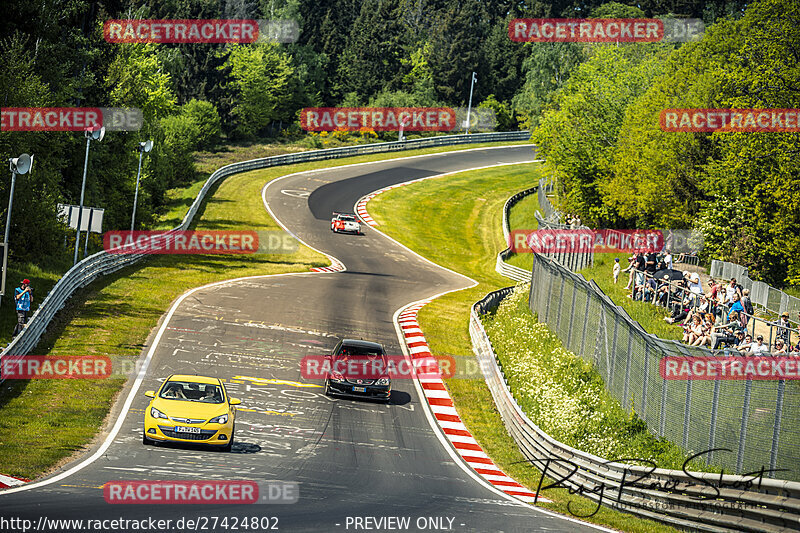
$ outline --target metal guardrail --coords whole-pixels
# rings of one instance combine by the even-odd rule
[[[396,152],[430,147],[489,142],[520,142],[530,139],[530,131],[518,131],[430,137],[412,140],[378,143],[318,150],[274,156],[229,164],[217,170],[208,178],[180,224],[174,230],[188,229],[210,190],[225,177],[244,172],[271,167],[377,153]],[[143,258],[146,254],[112,254],[102,251],[89,256],[72,267],[54,286],[30,318],[25,328],[0,354],[0,361],[7,358],[19,359],[33,350],[56,314],[76,291],[86,286],[100,277],[134,264]],[[5,379],[0,376],[0,384]]]
[[[514,289],[509,287],[488,294],[471,308],[469,329],[474,351],[496,406],[510,434],[527,460],[552,479],[559,479],[564,486],[598,503],[620,510],[680,527],[712,532],[735,530],[757,532],[797,531],[800,521],[800,483],[749,476],[726,475],[651,468],[607,460],[560,443],[541,430],[522,410],[515,400],[479,316],[493,309]]]
[[[495,269],[498,273],[516,281],[530,281],[531,277],[531,273],[522,268],[507,264],[505,261],[512,254],[510,246],[499,253],[497,257]],[[517,203],[523,198],[538,191],[539,186],[530,188],[517,193],[508,199],[505,203],[503,209],[502,226],[505,242],[509,244],[510,228],[508,219],[509,219],[510,208]]]
[[[763,282],[753,280],[749,277],[747,267],[724,261],[712,260],[710,274],[711,278],[729,280],[735,278],[742,287],[750,290],[750,296],[752,303],[759,306],[776,315],[786,312],[790,313],[790,318],[795,319],[800,311],[800,299],[790,295]]]

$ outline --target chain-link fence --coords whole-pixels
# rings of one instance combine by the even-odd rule
[[[740,474],[767,469],[787,469],[769,475],[783,479],[800,480],[800,388],[799,381],[664,380],[660,372],[661,357],[713,356],[708,349],[660,339],[646,332],[620,307],[615,305],[594,282],[588,282],[581,275],[572,273],[562,265],[539,254],[535,254],[529,304],[532,312],[555,332],[568,349],[595,365],[609,390],[626,409],[635,411],[652,432],[682,446],[685,450],[697,453],[717,449],[702,456],[708,462]]]
[[[538,212],[534,213],[538,226],[539,230],[590,229],[583,225],[571,225],[561,223],[562,215],[552,204],[547,197],[547,193],[552,191],[552,185],[546,182],[546,178],[540,178],[538,185],[537,198],[540,210],[544,213],[544,217]],[[557,261],[572,271],[577,271],[594,264],[594,253],[590,250],[586,251],[578,252],[561,251],[557,252],[550,252],[543,254]]]
[[[735,279],[744,288],[750,290],[750,298],[753,303],[777,315],[786,312],[790,313],[790,318],[794,321],[800,312],[800,299],[770,286],[763,282],[753,280],[749,277],[747,267],[724,261],[712,260],[710,272],[710,277],[726,280]]]

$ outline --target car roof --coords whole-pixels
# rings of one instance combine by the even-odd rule
[[[365,348],[378,349],[383,349],[382,345],[374,342],[355,339],[342,339],[342,346],[352,346]]]
[[[209,384],[221,384],[220,380],[217,378],[204,376],[194,375],[190,375],[174,374],[168,378],[168,381],[181,381],[198,383]]]

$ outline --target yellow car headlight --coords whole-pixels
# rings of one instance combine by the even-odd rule
[[[168,416],[161,412],[157,409],[153,407],[152,406],[150,414],[153,418],[157,419],[161,418],[168,419]]]
[[[228,420],[229,415],[227,413],[213,418],[209,420],[209,423],[211,423],[226,424]]]

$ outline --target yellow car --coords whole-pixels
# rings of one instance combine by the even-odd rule
[[[241,404],[240,400],[229,397],[221,379],[192,375],[171,375],[157,391],[147,391],[144,395],[152,399],[146,409],[144,419],[143,444],[148,445],[155,441],[192,443],[213,445],[229,452],[234,442],[234,431],[235,405]]]

